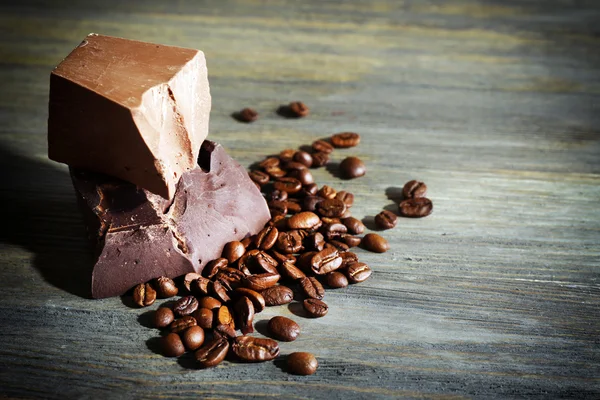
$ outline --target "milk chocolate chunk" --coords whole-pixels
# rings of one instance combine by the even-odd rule
[[[103,173],[131,182],[142,188],[168,199],[172,199],[181,176],[195,167],[201,144],[207,136],[211,99],[204,54],[197,50],[148,43],[94,34],[90,34],[51,72],[48,129],[49,158],[75,167]]]
[[[173,278],[191,272],[200,273],[208,262],[219,257],[225,244],[258,233],[270,218],[266,202],[243,168],[227,155],[221,145],[206,140],[202,146],[196,168],[183,174],[172,201],[167,200],[135,185],[106,175],[75,168],[70,169],[74,186],[85,217],[88,233],[96,250],[97,258],[92,275],[92,297],[99,298],[121,295],[135,285],[162,276]]]

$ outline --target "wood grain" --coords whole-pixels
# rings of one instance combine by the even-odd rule
[[[12,398],[441,398],[600,398],[600,51],[600,5],[597,1],[539,0],[369,1],[189,1],[103,2],[25,0],[0,4],[0,162],[3,174],[0,186],[0,317],[0,396]],[[375,272],[368,282],[326,293],[331,312],[324,319],[301,319],[285,307],[270,308],[258,316],[261,321],[275,315],[292,316],[304,332],[296,342],[282,344],[282,354],[307,350],[316,353],[321,367],[313,377],[295,377],[283,372],[283,360],[256,365],[226,362],[214,370],[196,371],[190,358],[167,359],[155,353],[157,332],[147,327],[147,312],[129,308],[118,298],[95,301],[86,298],[89,256],[66,167],[47,160],[46,130],[49,71],[89,32],[99,33],[203,49],[207,56],[213,101],[210,138],[219,142],[244,166],[284,148],[294,148],[339,131],[352,130],[362,134],[360,147],[336,152],[332,166],[315,172],[317,182],[356,193],[353,215],[371,220],[382,208],[393,210],[402,184],[415,177],[428,183],[435,213],[422,220],[401,219],[396,229],[384,232],[392,247],[384,256],[358,251]],[[347,182],[336,178],[336,164],[347,155],[357,155],[368,164],[367,176]],[[311,106],[310,118],[291,121],[276,115],[277,106],[299,99]],[[246,106],[256,107],[262,117],[252,125],[239,124],[229,115]]]

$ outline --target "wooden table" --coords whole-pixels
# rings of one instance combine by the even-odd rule
[[[45,6],[26,0],[1,2],[0,11],[0,163],[2,168],[0,242],[0,397],[21,398],[324,398],[600,398],[600,5],[597,1],[497,0],[357,1],[204,1],[92,2],[56,0]],[[314,171],[317,182],[355,193],[353,214],[368,221],[382,209],[396,210],[394,202],[403,183],[414,178],[427,182],[435,213],[424,219],[401,219],[395,229],[383,232],[392,249],[383,256],[359,250],[359,257],[373,267],[373,277],[362,284],[326,293],[330,315],[316,320],[297,319],[304,333],[296,342],[281,344],[282,352],[312,351],[321,365],[315,376],[295,377],[282,371],[282,361],[255,364],[225,363],[212,370],[193,370],[191,358],[169,359],[154,353],[157,331],[147,327],[147,311],[128,308],[120,298],[94,300],[86,299],[89,259],[82,226],[66,167],[47,160],[46,131],[49,72],[89,31],[202,49],[207,56],[213,104],[209,137],[221,143],[245,167],[269,154],[347,129],[362,134],[360,147],[336,152],[333,167]],[[335,177],[335,164],[348,154],[361,157],[369,166],[366,177],[344,182]],[[303,120],[286,120],[275,113],[278,106],[293,100],[304,100],[313,112]],[[258,109],[261,119],[252,125],[237,123],[229,114],[247,105]],[[258,321],[290,313],[286,307],[274,307],[259,315]]]

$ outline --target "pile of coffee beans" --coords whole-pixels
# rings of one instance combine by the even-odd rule
[[[367,280],[372,274],[371,268],[359,260],[352,248],[360,246],[369,251],[382,253],[390,249],[387,240],[374,232],[363,235],[366,226],[351,214],[354,194],[324,185],[320,187],[315,183],[310,169],[326,166],[335,148],[349,148],[360,144],[360,134],[344,132],[313,142],[311,146],[300,150],[286,149],[261,161],[248,175],[265,196],[272,218],[257,235],[225,244],[221,258],[210,261],[200,273],[189,273],[180,279],[179,286],[171,279],[162,277],[133,288],[133,300],[140,307],[150,306],[158,298],[169,298],[184,293],[171,307],[162,306],[155,311],[153,325],[165,333],[162,339],[162,353],[168,357],[179,357],[187,351],[193,352],[199,368],[214,367],[227,358],[251,362],[274,360],[280,353],[278,341],[291,342],[301,335],[300,325],[288,317],[277,316],[267,323],[268,339],[250,336],[254,331],[254,317],[267,307],[284,305],[297,301],[302,304],[303,317],[320,318],[327,314],[329,307],[324,300],[326,289],[341,288]],[[425,197],[426,184],[411,180],[403,187],[403,199],[399,206],[400,215],[408,217],[424,217],[432,212],[432,202]],[[314,374],[319,364],[311,353],[296,352],[286,356],[289,373],[304,375]],[[350,180],[366,174],[365,164],[357,157],[347,157],[340,165],[340,175]],[[383,211],[374,218],[379,230],[396,227],[397,215],[389,211]],[[290,104],[300,117],[309,112],[305,105],[295,102]],[[242,110],[249,121],[257,116],[254,110]]]

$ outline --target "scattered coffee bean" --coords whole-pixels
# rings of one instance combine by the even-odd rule
[[[316,211],[316,208],[319,203],[324,200],[323,198],[316,196],[306,196],[303,200],[302,207],[304,211],[308,211],[312,212]]]
[[[325,275],[325,281],[328,286],[332,288],[343,288],[348,286],[348,280],[344,274],[338,271],[332,271]]]
[[[253,323],[255,313],[253,304],[251,300],[246,296],[242,296],[235,304],[234,308],[235,316],[237,320],[236,325],[244,335],[254,332]]]
[[[195,280],[202,277],[201,276],[201,275],[197,273],[193,272],[189,273],[188,273],[184,276],[183,283],[183,284],[185,288],[188,292],[191,292],[191,283]]]
[[[242,287],[236,289],[233,293],[233,298],[239,298],[243,296],[247,297],[251,301],[253,305],[254,311],[255,313],[259,313],[264,310],[265,306],[265,300],[261,293],[247,288]]]
[[[401,215],[407,217],[414,218],[418,218],[425,217],[431,214],[433,209],[433,205],[430,199],[422,197],[403,200],[399,205],[399,210]]]
[[[261,186],[264,185],[269,182],[270,178],[269,174],[266,173],[261,171],[252,171],[248,173],[251,180]],[[270,167],[273,168],[279,168],[277,167]]]
[[[313,162],[311,154],[305,151],[298,151],[294,154],[293,159],[293,161],[303,164],[308,167],[311,167]]]
[[[184,316],[191,315],[197,309],[199,304],[197,300],[194,296],[186,296],[179,299],[175,304],[173,308],[174,313],[179,316]]]
[[[337,269],[342,265],[342,259],[339,254],[338,250],[334,247],[325,248],[313,256],[310,261],[311,269],[315,274],[322,275]],[[317,298],[323,298],[322,297],[314,297]]]
[[[175,320],[171,323],[170,328],[171,332],[175,333],[180,332],[190,327],[198,325],[197,324],[197,322],[195,318],[191,316],[185,316],[183,317]]]
[[[229,266],[229,262],[227,258],[218,258],[207,263],[202,272],[207,278],[211,279],[221,270]],[[208,282],[202,282],[200,286],[202,292],[205,285],[208,289]],[[193,282],[188,286],[192,287],[195,286]],[[196,278],[194,279],[200,279]]]
[[[291,102],[288,107],[290,112],[293,116],[298,118],[305,117],[309,114],[309,109],[304,103],[297,101],[295,102]]]
[[[229,349],[229,344],[227,340],[221,337],[216,337],[208,343],[206,343],[195,352],[195,358],[200,368],[208,368],[216,366],[225,359]]]
[[[308,298],[303,301],[303,306],[305,311],[307,312],[308,316],[315,318],[322,317],[326,315],[328,311],[328,307],[326,303],[321,300],[313,298]]]
[[[291,149],[285,149],[279,153],[279,159],[283,162],[287,162],[292,161],[294,155],[296,151],[297,150]]]
[[[233,328],[235,328],[235,324],[234,319],[229,309],[226,305],[222,305],[217,311],[215,324],[220,325],[218,324],[229,325]]]
[[[317,232],[307,236],[304,240],[304,247],[309,250],[319,251],[323,250],[325,244],[325,240],[323,234],[319,232]]]
[[[273,226],[267,226],[261,230],[256,236],[254,241],[255,245],[258,249],[265,250],[272,248],[275,244],[279,233],[277,228]]]
[[[259,362],[272,360],[279,355],[279,345],[275,340],[246,336],[237,336],[232,344],[232,349],[235,355],[236,355],[242,360],[250,362]]]
[[[226,259],[231,264],[237,260],[243,255],[246,250],[244,245],[239,241],[233,241],[226,244],[223,249],[222,253],[222,257]]]
[[[325,291],[323,287],[319,281],[314,277],[305,277],[300,280],[299,283],[303,293],[306,297],[316,299],[321,299],[325,296]]]
[[[259,163],[259,167],[264,169],[268,168],[277,167],[280,165],[280,159],[277,157],[268,157]]]
[[[311,229],[320,223],[320,218],[314,213],[309,211],[305,211],[294,215],[288,219],[288,227],[291,229]]]
[[[204,342],[205,337],[203,328],[199,326],[194,326],[189,328],[184,331],[180,335],[181,340],[184,346],[187,350],[192,351],[198,349]]]
[[[274,200],[276,201],[269,201],[267,204],[269,208],[269,210],[272,216],[279,216],[277,215],[285,216],[287,213],[287,205],[285,201],[278,201]]]
[[[256,255],[254,259],[256,264],[259,268],[259,272],[263,273],[271,273],[275,274],[278,273],[277,266],[278,268],[278,262],[272,257],[264,251],[259,251],[257,255]]]
[[[356,236],[349,235],[345,234],[347,235],[342,235],[342,240],[350,247],[355,247],[360,245],[362,239],[360,237]]]
[[[156,279],[155,286],[156,284],[156,290],[158,297],[163,298],[169,298],[174,296],[178,294],[178,289],[173,280],[167,277],[162,276]]]
[[[352,206],[354,202],[354,195],[351,193],[342,190],[342,191],[337,192],[336,196],[335,198],[340,200],[344,202],[345,203],[347,208],[353,207]]]
[[[330,240],[328,243],[329,246],[334,248],[337,249],[340,254],[349,250],[349,246],[345,243],[337,240]]]
[[[386,239],[377,234],[373,233],[369,233],[363,237],[361,243],[362,247],[371,252],[381,253],[385,252],[389,249],[389,245]]]
[[[185,352],[185,348],[183,343],[180,337],[177,333],[170,333],[161,339],[162,341],[162,352],[164,356],[169,357],[177,357],[183,355]]]
[[[273,185],[275,189],[287,192],[289,195],[297,193],[301,190],[302,186],[301,182],[298,179],[290,177],[283,177],[275,181]]]
[[[133,291],[133,299],[134,303],[140,307],[144,307],[152,305],[155,301],[157,296],[156,292],[150,283],[146,283],[144,284],[140,284],[135,287]]]
[[[206,297],[203,297],[198,300],[198,304],[199,308],[217,309],[222,305],[221,301],[220,301],[213,297],[209,296],[204,296]]]
[[[338,199],[332,198],[334,199],[326,199],[318,203],[316,207],[316,211],[323,217],[341,217],[344,213],[346,209],[346,206],[344,202]]]
[[[170,325],[174,320],[174,315],[173,311],[169,308],[165,307],[159,307],[154,314],[153,322],[154,321],[153,325],[157,328],[164,328]]]
[[[234,339],[237,335],[235,330],[231,325],[227,324],[217,324],[213,330],[214,337],[215,336],[220,336],[228,340]]]
[[[425,197],[427,189],[427,187],[425,183],[415,180],[411,180],[405,184],[402,191],[403,199],[409,199],[416,198]]]
[[[210,329],[213,327],[213,323],[214,315],[213,310],[206,308],[199,308],[191,315],[197,320],[197,325],[205,329]]]
[[[258,119],[258,114],[254,109],[250,108],[244,108],[237,114],[237,118],[239,121],[248,123],[253,122]]]
[[[222,303],[226,303],[230,301],[230,298],[227,293],[227,290],[220,281],[211,281],[210,290],[211,294],[218,300]]]
[[[278,236],[276,246],[279,251],[285,254],[289,254],[296,253],[300,252],[303,247],[303,238],[301,234],[296,230],[288,232],[281,232]]]
[[[347,228],[350,233],[355,234],[361,234],[365,231],[365,226],[361,221],[356,218],[352,217],[348,217],[346,218],[342,218],[341,221]]]
[[[306,276],[304,272],[303,272],[293,264],[289,262],[283,262],[280,267],[281,276],[290,280],[295,280],[304,278]]]
[[[347,234],[347,230],[346,226],[340,223],[332,222],[331,223],[327,223],[322,226],[320,230],[326,240],[332,240],[337,238],[341,238],[343,235]]]
[[[288,342],[294,341],[300,333],[300,326],[294,321],[286,317],[281,316],[277,316],[270,319],[267,326],[270,336],[278,340]]]
[[[277,179],[285,176],[286,175],[286,171],[285,171],[278,166],[272,166],[274,167],[269,167],[265,168],[265,172],[272,178]],[[255,182],[260,184],[260,182]]]
[[[190,286],[191,290],[191,291],[194,295],[199,296],[204,296],[208,295],[209,287],[210,283],[211,283],[209,279],[202,277],[198,277],[200,278],[193,280]]]
[[[291,373],[297,375],[311,375],[315,373],[318,367],[318,362],[314,355],[310,353],[306,352],[293,352],[287,356],[286,360],[287,370]]]
[[[283,201],[287,200],[288,196],[287,192],[278,190],[273,190],[269,195],[268,200],[271,201]]]
[[[326,153],[328,154],[333,152],[334,148],[331,144],[324,140],[317,140],[312,143],[312,149],[316,152],[321,152]]]
[[[305,169],[303,170],[294,170],[289,173],[288,176],[297,179],[303,186],[304,187],[308,185],[310,185],[314,183],[314,178],[312,174],[309,170]],[[302,188],[301,190],[299,193],[302,193]]]
[[[358,262],[358,256],[354,253],[349,251],[341,254],[342,260],[343,260],[341,268],[345,267],[350,264],[354,262]]]
[[[366,167],[364,163],[360,159],[356,157],[346,157],[340,164],[340,173],[343,178],[347,179],[351,179],[364,176],[366,172]]]
[[[290,173],[295,170],[305,170],[309,167],[301,163],[294,161],[289,161],[282,165],[282,168],[288,172],[286,173]]]
[[[287,210],[288,214],[294,214],[298,213],[302,211],[302,207],[300,204],[299,199],[292,198],[288,198],[287,202],[286,200]]]
[[[390,229],[396,226],[397,220],[397,216],[392,212],[387,210],[383,210],[375,216],[374,221],[377,228],[385,230]]]
[[[285,286],[281,285],[277,285],[270,288],[264,289],[261,293],[265,300],[265,305],[270,306],[276,306],[290,303],[293,299],[293,291],[289,288]]]
[[[321,197],[324,199],[333,199],[337,195],[337,191],[333,188],[327,185],[323,185],[317,192],[317,196]]]
[[[360,142],[360,135],[356,133],[350,132],[344,132],[333,135],[330,140],[334,147],[339,148],[347,148],[357,146]]]
[[[372,271],[367,264],[360,262],[354,262],[356,263],[349,264],[346,270],[347,275],[350,282],[355,283],[363,282],[371,276]]]
[[[259,292],[272,286],[276,284],[280,278],[280,274],[266,273],[261,274],[257,274],[245,277],[243,281],[245,287]]]
[[[317,168],[322,167],[328,164],[329,160],[329,156],[327,153],[323,152],[317,152],[312,155],[313,159],[313,162],[311,166],[313,168]]]

